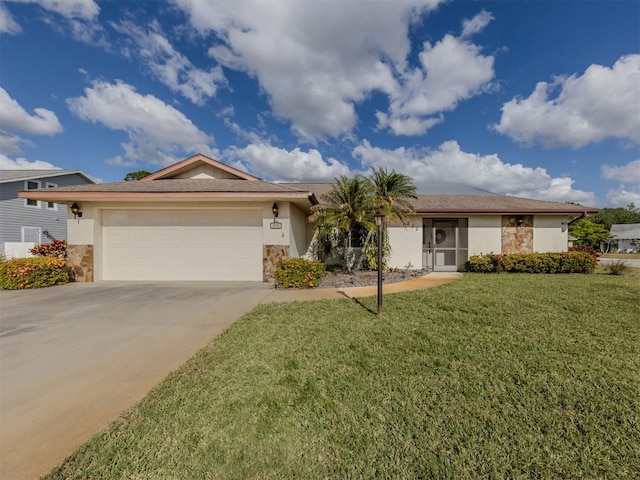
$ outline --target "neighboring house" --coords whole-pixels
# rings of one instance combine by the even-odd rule
[[[611,227],[610,232],[613,238],[610,242],[611,249],[623,253],[632,253],[636,251],[640,245],[640,224],[613,224]]]
[[[313,236],[313,226],[306,221],[311,208],[332,185],[328,184],[280,184],[265,181],[202,155],[196,155],[137,181],[63,187],[19,193],[21,198],[50,202],[78,203],[82,217],[67,213],[69,254],[77,280],[238,280],[267,281],[272,279],[275,266],[282,258],[304,256]],[[410,218],[407,226],[393,225],[388,228],[392,252],[389,265],[396,268],[428,268],[441,271],[460,270],[469,255],[496,252],[566,251],[567,247],[567,224],[570,218],[599,210],[577,205],[501,196],[463,186],[439,184],[414,202],[416,211]]]
[[[79,170],[0,170],[0,252],[10,257],[30,255],[27,250],[35,244],[47,243],[55,239],[65,240],[67,236],[67,205],[49,201],[42,201],[34,199],[19,198],[17,192],[66,186],[80,184],[95,184],[94,180]]]

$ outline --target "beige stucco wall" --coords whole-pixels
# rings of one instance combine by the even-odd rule
[[[388,226],[389,241],[391,246],[391,252],[388,264],[389,268],[398,268],[403,269],[407,268],[414,269],[420,269],[423,267],[422,262],[422,217],[411,217],[408,226]]]
[[[95,232],[94,209],[90,204],[80,204],[82,217],[74,218],[73,212],[72,214],[69,207],[67,210],[67,240],[68,244],[79,245],[94,245]]]
[[[477,215],[468,217],[468,243],[468,252],[469,256],[482,254],[497,253],[501,253],[501,223],[502,219],[501,215]]]
[[[535,252],[555,252],[566,251],[568,248],[568,236],[567,227],[568,217],[564,216],[550,215],[536,215],[534,218],[534,226],[533,247]]]
[[[307,243],[306,232],[306,215],[293,204],[289,204],[290,242],[290,257],[298,257],[304,255],[306,252]]]
[[[279,215],[276,220],[281,226],[281,228],[273,228],[274,219],[272,211],[272,203],[268,203],[262,204],[263,216],[263,245],[290,245],[290,240],[291,236],[290,229],[290,210],[288,202],[277,202],[278,204]]]

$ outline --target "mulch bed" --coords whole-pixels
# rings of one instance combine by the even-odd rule
[[[327,271],[324,276],[320,281],[319,288],[346,288],[353,287],[377,285],[377,271],[354,271],[351,273],[341,270]],[[395,283],[414,278],[423,276],[429,273],[425,270],[405,270],[396,269],[383,272],[383,284]]]

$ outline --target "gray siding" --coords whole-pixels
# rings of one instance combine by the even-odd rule
[[[49,231],[50,237],[42,235],[42,243],[48,243],[54,239],[66,240],[67,234],[66,218],[67,214],[67,207],[63,204],[55,204],[55,209],[49,209],[46,202],[38,202],[38,207],[26,206],[26,199],[18,198],[18,192],[26,189],[24,180],[13,182],[0,183],[0,243],[7,242],[22,242],[22,227],[40,227],[42,232]],[[77,174],[38,178],[43,189],[47,182],[59,186],[66,186],[89,183],[86,179]]]

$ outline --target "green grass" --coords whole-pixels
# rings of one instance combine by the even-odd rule
[[[596,275],[468,275],[460,281],[428,290],[385,296],[383,316],[377,317],[366,309],[375,310],[375,298],[299,303],[259,307],[223,333],[151,392],[145,399],[51,473],[48,479],[364,479],[377,478],[500,479],[640,478],[640,283],[637,278]]]
[[[603,258],[607,258],[628,259],[640,259],[640,253],[609,253],[599,255]]]

